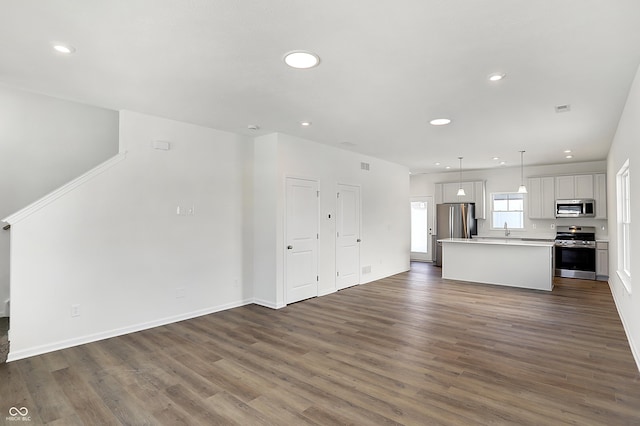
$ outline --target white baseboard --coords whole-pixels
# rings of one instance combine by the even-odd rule
[[[260,299],[253,299],[253,303],[262,306],[273,309],[280,309],[286,307],[286,304],[275,304],[271,302]]]
[[[640,352],[638,349],[638,347],[633,340],[628,330],[627,324],[624,317],[621,313],[619,306],[619,302],[616,296],[616,292],[611,283],[611,281],[608,281],[609,287],[614,300],[614,304],[618,313],[618,315],[622,323],[630,348],[638,369],[640,372]]]
[[[46,353],[110,338],[161,326],[210,314],[242,306],[253,303],[253,300],[246,300],[238,302],[209,308],[143,323],[121,328],[88,335],[53,343],[16,351],[10,351],[6,362],[10,362]]]
[[[335,293],[338,291],[335,288],[334,289],[330,289],[322,291],[319,292],[318,297],[320,297],[325,296],[329,294]]]
[[[9,317],[10,315],[10,299],[6,299],[0,306],[0,318],[5,317]]]

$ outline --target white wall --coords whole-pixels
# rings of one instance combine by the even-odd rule
[[[637,364],[640,370],[640,284],[638,280],[640,260],[640,188],[640,119],[640,68],[629,93],[626,105],[623,113],[607,159],[608,207],[609,237],[610,241],[609,248],[609,282],[614,299],[626,331]],[[627,291],[616,273],[619,257],[618,245],[619,239],[616,231],[618,209],[615,201],[616,195],[616,174],[628,158],[630,162],[631,196],[631,237],[632,273],[634,277],[631,286],[631,292]]]
[[[285,176],[317,177],[321,184],[322,213],[335,212],[337,182],[362,186],[362,266],[371,266],[371,272],[361,277],[362,283],[409,270],[409,195],[408,168],[277,133],[249,140],[241,136],[179,122],[126,111],[120,113],[120,154],[7,219],[12,225],[11,291],[13,295],[9,361],[254,302],[276,308],[284,306],[283,235]],[[321,221],[320,275],[320,295],[335,291],[335,219]],[[152,149],[153,140],[170,142],[170,150]],[[194,215],[177,215],[177,207],[194,210]],[[360,170],[360,161],[370,162],[370,171]],[[73,306],[79,306],[79,316],[72,316]]]
[[[486,181],[486,194],[487,220],[478,220],[478,236],[503,236],[503,230],[490,230],[490,194],[500,192],[516,192],[520,181],[520,167],[497,167],[489,170],[463,171],[463,181],[473,181],[481,180]],[[512,237],[555,238],[555,229],[550,226],[575,225],[596,226],[596,238],[606,240],[608,236],[608,225],[606,220],[587,218],[574,219],[532,220],[528,218],[526,196],[525,199],[525,231],[513,231]],[[525,180],[529,177],[569,174],[592,173],[606,173],[606,161],[591,162],[538,166],[525,166],[524,171]],[[434,195],[436,182],[459,182],[459,171],[454,172],[412,175],[410,189],[412,197]]]
[[[276,264],[277,260],[276,247],[278,190],[278,134],[271,134],[254,139],[253,166],[254,179],[253,194],[254,208],[253,213],[254,245],[253,249],[254,283],[253,291],[256,303],[273,308],[281,307],[277,302],[277,269]]]
[[[256,224],[255,285],[256,302],[275,307],[284,307],[284,234],[285,182],[286,176],[318,179],[320,185],[320,203],[319,294],[324,295],[336,291],[335,232],[336,189],[338,183],[361,185],[362,219],[361,267],[371,266],[371,272],[361,275],[360,282],[364,283],[409,270],[409,173],[406,167],[287,135],[278,134],[256,139],[255,144],[256,173],[255,177],[256,205],[264,205],[267,211],[256,208],[256,214],[265,215],[266,220],[258,216]],[[361,171],[361,162],[370,163],[370,171]],[[260,197],[268,198],[259,204]]]
[[[118,149],[118,112],[17,90],[0,85],[0,174],[0,218],[8,216],[88,170],[117,153]],[[9,297],[9,256],[10,232],[0,230],[0,317],[8,314],[5,302]]]
[[[244,265],[247,248],[242,245],[251,239],[244,232],[243,198],[250,192],[244,179],[247,141],[237,135],[192,125],[124,111],[120,116],[120,146],[128,151],[124,158],[78,187],[12,223],[12,279],[11,360],[199,315],[251,302],[251,268]],[[151,149],[153,140],[169,141],[172,149],[165,151]],[[179,206],[196,208],[194,216],[178,216],[175,209]],[[72,305],[79,305],[80,317],[71,317]]]

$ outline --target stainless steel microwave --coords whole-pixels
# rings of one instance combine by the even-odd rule
[[[595,217],[595,201],[592,199],[582,199],[576,200],[566,199],[556,200],[555,218]]]

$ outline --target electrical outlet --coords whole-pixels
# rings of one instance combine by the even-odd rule
[[[195,207],[194,205],[188,206],[182,206],[178,205],[176,208],[176,215],[181,216],[195,216]]]
[[[80,305],[78,304],[74,304],[76,305],[71,305],[71,317],[76,317],[80,316]]]
[[[551,229],[555,229],[555,224],[551,224],[550,227]]]

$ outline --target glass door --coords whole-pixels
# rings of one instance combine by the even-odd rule
[[[411,215],[411,250],[410,259],[414,261],[433,261],[432,253],[433,215],[433,206],[432,197],[417,197],[411,199],[410,205]]]

